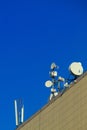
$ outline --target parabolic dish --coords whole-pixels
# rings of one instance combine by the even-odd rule
[[[81,63],[79,62],[73,62],[69,67],[70,72],[74,75],[77,76],[79,76],[83,74],[83,68]]]
[[[53,85],[53,82],[49,80],[45,82],[45,86],[49,88],[50,87]]]

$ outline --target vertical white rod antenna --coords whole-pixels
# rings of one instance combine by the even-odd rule
[[[21,123],[23,123],[24,119],[24,104],[21,109]]]
[[[19,125],[18,120],[18,114],[17,105],[17,101],[16,100],[14,101],[15,107],[15,113],[16,125],[17,127]]]

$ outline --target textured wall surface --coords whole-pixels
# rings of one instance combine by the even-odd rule
[[[47,105],[43,108],[27,121],[18,128],[17,130],[87,130],[87,75],[86,73],[84,77],[83,77],[68,90],[61,96],[57,98],[53,101]]]

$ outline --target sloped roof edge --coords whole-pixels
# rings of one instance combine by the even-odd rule
[[[65,90],[57,96],[50,101],[44,106],[33,115],[27,120],[19,126],[16,130],[19,130],[23,127],[36,116],[42,111],[46,108],[56,100],[60,97],[72,87],[76,84],[83,78],[87,75],[87,70],[83,75],[76,79],[76,81],[71,84],[70,87]]]

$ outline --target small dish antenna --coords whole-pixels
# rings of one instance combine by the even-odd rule
[[[83,68],[81,62],[75,62],[71,63],[71,65],[69,67],[69,71],[75,76],[81,76],[83,73]]]
[[[52,86],[53,84],[53,82],[49,80],[45,82],[45,86],[48,88]]]

